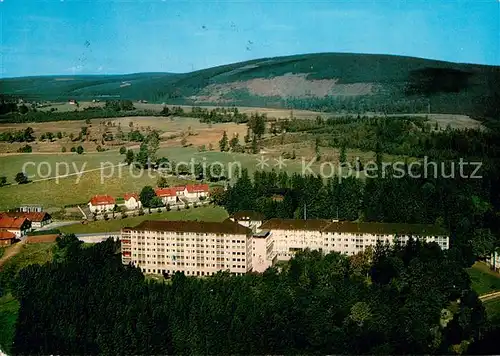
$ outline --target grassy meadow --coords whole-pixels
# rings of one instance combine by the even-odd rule
[[[110,168],[111,165],[123,164],[124,156],[115,150],[96,153],[58,155],[50,154],[25,154],[0,156],[0,175],[6,176],[8,185],[0,187],[0,210],[17,207],[21,204],[39,204],[46,208],[60,208],[66,205],[85,203],[95,194],[108,194],[117,198],[128,192],[138,192],[146,185],[156,186],[158,173],[144,171],[140,176],[140,171],[127,166]],[[264,148],[261,153],[256,155],[251,154],[213,151],[200,152],[196,147],[161,147],[156,154],[160,157],[164,156],[178,163],[190,164],[191,160],[208,165],[216,161],[223,166],[225,176],[235,178],[242,168],[246,168],[251,175],[257,170],[280,170],[277,159],[285,151],[290,152],[296,148],[292,144],[285,147]],[[304,167],[310,167],[312,172],[319,173],[327,177],[332,175],[332,165],[337,173],[339,150],[327,148],[322,149],[322,161],[314,162],[314,151],[309,143],[296,145],[297,158],[284,160],[285,165],[280,168],[290,173],[312,173]],[[373,153],[356,150],[348,150],[347,155],[349,161],[354,161],[355,157],[360,157],[362,161],[373,160]],[[26,173],[33,182],[25,185],[16,185],[14,179],[15,175],[23,170],[24,164]],[[169,185],[186,184],[189,180],[169,176]],[[400,157],[387,155],[383,157],[388,161],[404,160]],[[47,177],[56,177],[57,172],[59,175],[70,174],[70,176],[57,179],[41,180]],[[264,158],[265,167],[258,165],[260,157]],[[360,178],[364,177],[364,172],[357,172]],[[55,169],[59,163],[59,173]],[[74,173],[89,171],[79,175]],[[35,164],[26,165],[27,161]]]
[[[220,222],[224,220],[228,217],[228,213],[223,208],[214,206],[204,206],[202,207],[178,210],[172,210],[172,211],[125,218],[126,219],[111,219],[107,221],[100,221],[90,222],[86,224],[80,224],[68,225],[60,228],[60,231],[64,233],[76,233],[74,234],[85,233],[114,232],[119,230],[124,227],[133,227],[146,220],[188,220],[209,221]]]
[[[467,269],[472,282],[472,288],[480,295],[486,294],[497,291],[500,291],[500,274],[493,271],[483,262],[476,262],[471,268]]]

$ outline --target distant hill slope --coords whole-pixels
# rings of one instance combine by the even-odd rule
[[[477,117],[498,117],[500,67],[455,63],[400,56],[336,53],[323,53],[261,59],[221,66],[183,74],[161,73],[144,73],[124,75],[24,77],[0,80],[0,92],[30,99],[51,100],[65,100],[71,98],[82,100],[113,97],[162,103],[197,105],[210,104],[252,106],[287,107],[328,111],[410,113],[427,112],[429,103],[431,112],[465,114]]]

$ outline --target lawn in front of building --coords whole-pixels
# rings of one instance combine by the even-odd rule
[[[104,221],[100,220],[101,221],[90,222],[86,224],[80,224],[68,225],[60,228],[61,233],[69,233],[80,234],[89,233],[112,232],[120,231],[124,227],[133,227],[146,220],[188,220],[209,221],[220,222],[224,220],[229,216],[226,210],[221,207],[211,205],[195,208],[183,209],[179,211],[175,209],[171,211],[151,214],[120,219]]]

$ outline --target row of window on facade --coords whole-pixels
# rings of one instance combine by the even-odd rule
[[[160,261],[150,262],[148,263],[147,261],[143,260],[138,260],[138,264],[146,264],[167,265],[172,265],[182,267],[188,267],[209,268],[215,268],[219,269],[224,268],[230,268],[232,264],[214,264],[192,263],[185,263],[181,262],[173,263],[167,263]],[[233,264],[232,267],[234,269],[246,269],[246,265],[239,265]]]
[[[202,258],[204,257],[188,256],[173,256],[158,254],[160,255],[153,255],[135,254],[134,252],[133,256],[135,257],[144,258],[167,258],[183,260],[186,259],[186,260],[191,259],[203,260],[203,259],[207,261],[212,260],[216,260],[215,257],[208,257]],[[245,258],[232,258],[232,261],[245,262]],[[217,261],[224,261],[224,258],[217,258]],[[231,259],[226,257],[225,261],[230,261]]]
[[[199,243],[201,242],[212,243],[230,243],[224,239],[203,239],[185,238],[186,242],[192,240]],[[168,237],[157,237],[156,240],[160,241],[164,241],[171,240],[179,242],[184,242],[184,238]],[[130,236],[134,239],[145,240],[150,240],[150,238],[143,235],[139,235],[141,236]],[[244,244],[246,240],[231,240],[231,243],[236,244]]]
[[[199,276],[209,276],[214,275],[218,272],[191,271],[171,270],[173,271],[168,270],[156,269],[145,268],[141,268],[141,270],[145,273],[165,273],[169,274],[171,273],[182,272],[186,274],[186,275]],[[245,274],[246,273],[232,272],[231,271],[231,275],[235,275],[240,276]]]

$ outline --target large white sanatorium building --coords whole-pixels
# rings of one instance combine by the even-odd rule
[[[122,257],[123,263],[127,264],[131,263],[139,268],[145,273],[152,273],[156,274],[182,272],[189,276],[209,276],[221,270],[229,270],[232,274],[241,275],[252,270],[251,250],[252,234],[250,229],[230,221],[220,222],[176,221],[145,221],[135,227],[122,229],[121,234]]]
[[[123,263],[139,267],[143,272],[160,274],[164,272],[170,274],[178,271],[190,276],[204,276],[211,275],[221,270],[227,270],[231,273],[239,275],[252,271],[263,272],[277,261],[287,261],[298,251],[306,249],[321,250],[325,253],[336,252],[352,255],[362,251],[369,246],[375,246],[378,241],[391,244],[398,240],[405,243],[410,237],[436,243],[443,249],[449,249],[449,238],[445,230],[433,225],[374,223],[363,223],[323,220],[273,219],[263,222],[255,221],[257,215],[251,216],[246,212],[244,217],[232,218],[220,223],[191,221],[146,221],[133,228],[124,228],[121,233]]]

